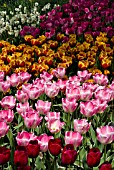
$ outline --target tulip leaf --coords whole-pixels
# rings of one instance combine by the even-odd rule
[[[97,141],[96,138],[96,134],[92,126],[90,127],[90,131],[93,143],[94,143],[95,146]]]
[[[8,140],[9,138],[10,145],[12,148],[13,144],[13,134],[11,129],[10,128],[7,134]]]
[[[18,129],[23,126],[23,122],[20,123],[20,124],[14,127],[15,130]]]

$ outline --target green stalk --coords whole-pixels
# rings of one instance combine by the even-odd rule
[[[106,149],[107,145],[104,145],[104,163],[106,160]]]

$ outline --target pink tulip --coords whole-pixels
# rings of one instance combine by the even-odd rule
[[[20,116],[24,116],[24,115],[26,111],[31,109],[30,104],[29,106],[29,102],[24,102],[26,103],[21,104],[23,103],[17,103],[16,108],[17,112],[20,114],[22,115]]]
[[[11,86],[15,87],[16,86],[20,83],[20,76],[18,74],[14,73],[9,77],[8,75],[6,78],[6,80],[10,82]]]
[[[82,70],[84,71],[78,71],[77,74],[79,77],[80,79],[81,77],[81,81],[83,81],[87,80],[91,77],[92,73],[90,73],[86,70]]]
[[[77,76],[73,76],[68,78],[70,79],[67,81],[66,87],[68,88],[72,87],[77,88],[75,87],[80,86],[80,84],[81,78]]]
[[[50,120],[47,122],[47,126],[50,132],[52,133],[56,133],[60,132],[65,123],[60,121],[61,120],[56,119],[54,120]]]
[[[30,143],[28,142],[32,140],[37,140],[37,136],[34,135],[34,133],[31,133],[24,131],[20,132],[19,131],[16,137],[17,144],[20,146],[26,146]]]
[[[40,100],[39,99],[35,105],[36,108],[40,115],[41,114],[47,114],[48,111],[49,113],[51,106],[51,102]]]
[[[84,102],[80,102],[80,110],[81,114],[85,115],[86,117],[90,117],[97,113],[97,109],[95,105],[94,105],[92,101],[88,101]]]
[[[103,113],[106,109],[108,106],[107,101],[102,101],[99,99],[95,99],[91,100],[96,107],[97,109],[98,114],[99,113]]]
[[[40,91],[40,94],[43,94],[45,91],[45,83],[46,83],[44,79],[40,79],[36,78],[38,79],[33,80],[33,87],[37,87]]]
[[[67,81],[66,80],[58,79],[56,83],[59,87],[60,91],[65,92],[66,86]]]
[[[32,75],[27,72],[21,72],[19,73],[18,73],[20,77],[20,79],[22,83],[27,82],[29,81]]]
[[[41,75],[40,73],[40,78],[45,80],[47,82],[53,79],[53,75],[48,73],[49,72],[44,71]]]
[[[9,110],[0,110],[0,121],[3,121],[7,123],[11,123],[12,122],[14,118],[14,114],[13,110],[7,109]]]
[[[7,91],[10,87],[10,82],[6,81],[4,81],[0,80],[0,91],[3,92],[7,92]]]
[[[65,75],[66,72],[65,68],[57,68],[53,70],[53,71],[54,77],[55,75],[58,79],[62,79]]]
[[[29,93],[30,89],[32,86],[32,84],[28,83],[26,84],[22,84],[22,91],[28,94]]]
[[[28,94],[21,90],[17,90],[17,93],[15,95],[18,101],[22,103],[23,103],[27,102],[29,98]]]
[[[67,131],[65,133],[65,144],[73,144],[75,148],[76,147],[77,147],[81,145],[83,139],[83,135],[82,137],[81,134],[79,132]]]
[[[0,121],[0,138],[5,136],[8,132],[9,130],[9,126],[5,123],[7,122]]]
[[[77,100],[81,99],[80,98],[80,88],[78,87],[72,87],[71,85],[71,88],[68,88],[67,86],[66,91],[66,98],[69,100],[71,100],[75,98]]]
[[[29,97],[29,98],[33,100],[38,98],[41,94],[41,90],[37,87],[36,86],[32,86],[32,88],[31,86],[28,92],[27,90],[27,93]]]
[[[1,103],[0,101],[1,106],[5,109],[13,109],[14,108],[16,103],[16,99],[12,96],[4,96],[6,97],[2,98]]]
[[[52,136],[48,136],[48,135],[44,133],[45,134],[41,134],[38,138],[38,144],[40,145],[40,149],[42,152],[46,152],[48,149],[48,143],[50,139],[54,139],[54,137]]]
[[[0,71],[0,81],[3,81],[4,79],[5,73],[2,71]]]
[[[92,91],[93,90],[88,89],[84,89],[80,88],[80,99],[83,100],[87,101],[91,99],[93,94]]]
[[[76,103],[76,99],[72,99],[68,100],[67,98],[62,98],[62,106],[64,111],[68,113],[71,113],[75,111],[78,105],[78,103]]]
[[[48,112],[46,116],[45,117],[46,122],[47,121],[56,120],[60,120],[60,112]]]
[[[47,83],[45,86],[45,92],[48,97],[53,98],[58,95],[59,91],[59,88],[56,83]]]
[[[96,90],[99,85],[98,84],[88,83],[83,83],[82,85],[82,89],[92,90],[90,91],[94,92]]]
[[[94,75],[93,78],[95,82],[96,83],[100,85],[107,85],[108,83],[108,77],[107,76],[103,74],[98,74],[98,73]]]
[[[27,128],[36,128],[41,122],[42,121],[42,117],[39,117],[38,113],[33,111],[28,111],[28,113],[27,111],[23,117],[24,119],[24,123]]]
[[[91,121],[89,124],[86,119],[82,119],[78,120],[79,119],[74,119],[74,131],[78,132],[82,134],[86,133],[89,129],[91,125]]]
[[[114,127],[112,126],[111,126],[105,125],[107,126],[103,126],[101,127],[96,129],[97,134],[97,138],[100,143],[105,144],[109,144],[113,142],[114,142]]]
[[[100,99],[102,101],[107,101],[107,102],[111,101],[112,97],[112,92],[111,94],[112,90],[107,90],[106,88],[104,89],[100,89],[95,91],[94,95],[96,99]],[[104,96],[106,97],[103,97]]]

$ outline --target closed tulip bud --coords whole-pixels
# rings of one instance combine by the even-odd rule
[[[54,139],[50,139],[48,143],[48,148],[50,153],[54,156],[58,156],[60,154],[62,145],[61,139],[56,139],[58,138]]]
[[[100,165],[99,170],[112,170],[112,165],[108,162],[104,162],[104,163]]]

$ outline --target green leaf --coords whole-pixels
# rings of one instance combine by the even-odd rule
[[[92,140],[94,143],[95,146],[97,141],[96,138],[96,134],[92,126],[90,127],[90,131],[92,139]]]
[[[15,130],[18,129],[23,126],[23,122],[20,123],[20,124],[14,127]]]
[[[13,144],[13,134],[11,129],[10,128],[7,134],[8,140],[9,138],[10,145],[12,148]]]

